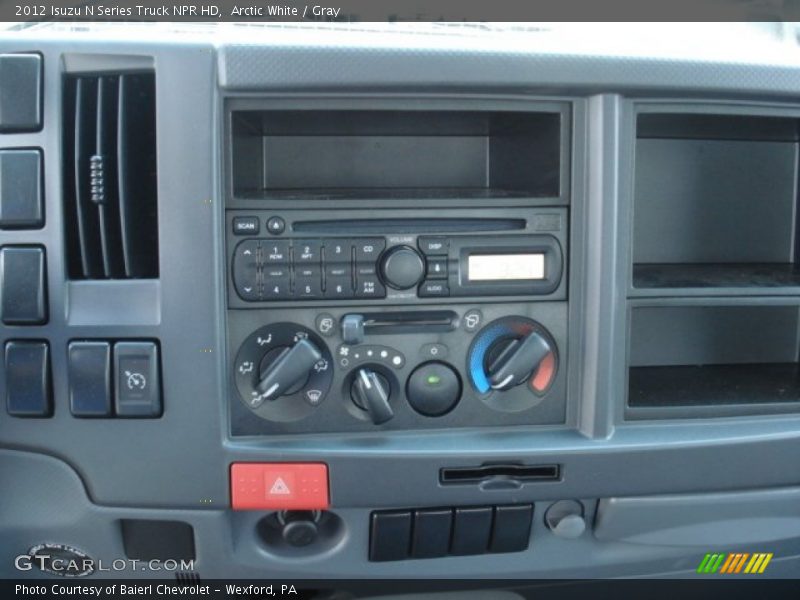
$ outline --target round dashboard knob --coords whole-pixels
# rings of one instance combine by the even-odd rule
[[[461,381],[455,370],[447,364],[439,362],[427,362],[416,368],[409,378],[406,388],[407,399],[413,408],[418,412],[427,416],[440,416],[450,411],[460,399],[461,393]]]
[[[425,267],[423,259],[416,250],[408,246],[397,246],[388,250],[382,258],[380,269],[384,280],[390,287],[401,290],[411,288],[421,281],[424,274]]]

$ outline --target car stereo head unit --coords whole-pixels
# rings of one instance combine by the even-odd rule
[[[383,218],[364,211],[337,211],[337,219],[317,218],[313,211],[228,211],[231,305],[241,307],[296,301],[414,303],[429,299],[438,302],[448,299],[522,297],[553,300],[564,298],[566,208],[533,208],[518,211],[519,218],[500,217],[495,211],[472,211],[468,216],[457,216],[458,211],[436,211],[437,216],[430,218],[392,214],[392,218]]]

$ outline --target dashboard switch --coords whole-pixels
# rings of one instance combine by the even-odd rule
[[[414,558],[433,558],[447,556],[452,523],[452,509],[428,509],[415,511],[413,532],[411,546],[411,553]]]
[[[0,150],[0,227],[4,228],[31,229],[40,228],[44,225],[42,191],[41,151],[34,149]]]
[[[324,510],[329,508],[328,473],[325,463],[232,463],[231,468],[231,501],[233,510]]]
[[[26,54],[0,54],[0,132],[10,132],[33,131],[38,130],[41,126],[42,66],[42,59],[40,55],[30,53]]]
[[[160,416],[162,409],[159,370],[158,348],[154,342],[117,342],[114,347],[114,359],[116,387],[115,392],[116,414],[121,417],[155,417]]]
[[[462,388],[460,379],[455,369],[445,363],[432,361],[424,363],[416,368],[408,379],[406,390],[407,399],[414,410],[426,416],[433,417],[440,416],[452,410],[461,397]]]
[[[68,350],[68,360],[70,411],[75,417],[107,417],[111,415],[111,347],[108,342],[92,341],[77,341],[69,343]]]
[[[485,553],[488,549],[492,524],[492,507],[476,507],[474,508],[456,508],[454,515],[453,532],[451,541],[450,554],[455,555],[475,555]]]
[[[6,246],[0,250],[0,311],[3,323],[10,325],[29,325],[42,324],[47,321],[46,284],[45,282],[45,251],[42,247]]]
[[[49,349],[46,342],[32,341],[9,341],[5,346],[4,372],[6,405],[8,413],[13,416],[24,417],[46,417],[52,415],[49,356]]]
[[[383,512],[375,512],[371,516],[369,561],[390,561],[407,559],[409,554],[411,534],[412,516],[411,511],[387,511]]]
[[[529,504],[518,505],[498,506],[495,509],[494,522],[488,551],[494,553],[517,552],[528,549],[533,513],[533,505]]]

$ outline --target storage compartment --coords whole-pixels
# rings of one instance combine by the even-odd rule
[[[629,379],[628,407],[656,407],[660,408],[738,405],[757,405],[769,413],[769,405],[783,405],[800,402],[800,370],[798,366],[798,340],[799,310],[797,306],[642,306],[632,308],[630,320]]]
[[[635,158],[635,180],[633,250],[633,287],[658,289],[659,293],[678,288],[701,288],[706,292],[714,288],[734,288],[747,293],[774,292],[775,288],[800,287],[800,271],[797,267],[796,220],[798,165],[798,119],[789,117],[666,113],[643,113],[638,116]]]
[[[477,198],[558,198],[561,192],[561,112],[475,112],[363,110],[307,111],[235,111],[231,114],[233,193],[238,198],[288,199]]]

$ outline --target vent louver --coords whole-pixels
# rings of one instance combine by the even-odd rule
[[[153,73],[67,75],[64,82],[64,141],[63,158],[65,215],[67,234],[69,274],[71,279],[142,279],[158,277],[158,242],[155,108],[155,78]]]

